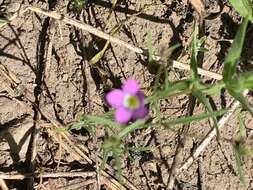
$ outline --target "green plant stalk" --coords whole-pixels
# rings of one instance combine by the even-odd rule
[[[123,129],[117,136],[117,138],[122,139],[126,136],[133,131],[137,129],[146,128],[149,126],[147,125],[145,125],[145,120],[139,120],[137,121]]]
[[[224,114],[228,111],[225,109],[223,110],[216,111],[214,112],[210,112],[203,114],[195,115],[187,117],[184,117],[173,120],[165,121],[161,123],[164,125],[173,125],[184,124],[188,124],[192,122],[194,122],[205,119],[212,117],[216,117]]]
[[[182,81],[177,81],[173,83],[170,83],[170,87],[166,88],[163,90],[162,90],[155,92],[155,94],[147,98],[146,101],[148,103],[150,103],[157,100],[164,98],[166,98],[173,95],[174,94],[180,93],[182,91],[186,89],[190,89],[189,88],[190,81],[188,80],[180,80]]]
[[[219,92],[227,86],[225,85],[224,81],[221,81],[217,82],[217,83],[206,87],[205,85],[203,88],[199,88],[199,90],[203,93],[207,95],[215,95],[219,93],[221,93]]]
[[[182,81],[177,81],[173,83],[169,83],[170,87],[166,88],[163,90],[157,91],[154,95],[149,97],[146,99],[146,103],[151,103],[157,100],[159,100],[163,98],[168,98],[174,96],[179,96],[184,94],[187,95],[191,93],[192,93],[192,89],[189,89],[190,87],[191,82],[188,80],[180,80]],[[225,81],[219,81],[218,83],[211,85],[198,84],[197,89],[206,95],[214,95],[219,93],[221,89],[225,88],[226,86],[224,82]]]
[[[224,65],[223,75],[223,79],[225,83],[229,83],[230,81],[233,77],[235,73],[236,69],[236,67],[240,58],[242,51],[247,28],[249,20],[245,18],[240,26],[238,31],[236,34],[234,41],[230,50],[224,62],[225,66]]]
[[[148,62],[151,63],[155,60],[153,58],[155,53],[155,52],[152,42],[152,35],[149,31],[147,37],[147,41],[148,55]]]
[[[234,150],[236,165],[236,171],[238,176],[240,180],[240,181],[244,183],[245,181],[243,169],[241,157],[240,152],[240,148],[239,146],[241,145],[234,145]]]
[[[198,80],[199,76],[198,78],[198,73],[197,69],[198,65],[197,61],[198,49],[198,38],[197,27],[195,23],[194,22],[194,26],[193,37],[191,51],[190,68],[190,78],[193,80]]]

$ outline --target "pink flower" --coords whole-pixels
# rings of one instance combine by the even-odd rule
[[[116,121],[122,124],[125,124],[132,120],[135,120],[143,118],[147,115],[149,110],[148,109],[144,102],[145,96],[143,92],[141,91],[139,86],[136,80],[132,79],[127,79],[122,86],[122,89],[115,89],[109,92],[106,96],[106,100],[110,106],[116,109],[115,116]]]

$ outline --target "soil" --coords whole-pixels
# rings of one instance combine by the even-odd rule
[[[0,71],[0,175],[20,173],[26,175],[30,173],[83,172],[91,171],[96,173],[99,159],[102,155],[101,145],[105,136],[105,129],[101,126],[96,127],[96,137],[91,136],[86,129],[65,131],[67,138],[60,135],[54,127],[58,126],[63,127],[80,120],[81,116],[89,114],[97,115],[108,112],[109,108],[104,99],[104,95],[112,88],[121,87],[121,82],[129,77],[133,77],[139,81],[144,92],[148,95],[154,83],[157,72],[156,67],[151,67],[143,57],[120,46],[113,44],[94,68],[88,64],[90,59],[103,47],[105,41],[77,28],[29,11],[15,18],[10,24],[0,28],[0,64],[17,82],[11,82]],[[183,44],[172,55],[172,59],[186,63],[189,57],[185,48],[190,42],[195,18],[198,18],[198,14],[187,0],[135,0],[119,1],[109,20],[110,6],[110,1],[87,1],[83,9],[79,9],[74,5],[74,1],[62,0],[45,1],[21,0],[0,0],[0,9],[1,17],[9,17],[27,5],[33,6],[60,13],[66,17],[89,24],[107,33],[115,26],[127,19],[126,23],[114,36],[137,47],[147,48],[147,35],[151,33],[154,49],[158,52],[177,43]],[[101,189],[135,189],[167,189],[167,185],[171,167],[178,145],[178,139],[180,127],[170,130],[158,126],[158,128],[137,130],[127,138],[125,143],[134,147],[148,146],[152,148],[151,152],[133,153],[124,157],[123,172],[123,178],[128,180],[128,183],[121,183],[121,188],[114,188],[113,180],[119,181],[112,170],[113,162],[108,162],[107,172],[110,177],[101,177]],[[233,148],[230,143],[224,140],[218,141],[214,139],[201,156],[185,171],[177,176],[174,189],[190,190],[205,189],[220,190],[253,189],[253,164],[251,159],[244,160],[245,174],[245,184],[241,183],[236,173],[236,168]],[[221,74],[223,67],[223,61],[242,18],[229,5],[226,1],[205,0],[206,15],[204,30],[206,51],[204,56],[202,68]],[[16,179],[4,178],[9,189],[48,189],[52,190],[65,189],[98,189],[96,185],[96,176],[81,176],[77,177],[68,176],[37,178]],[[179,165],[187,158],[212,127],[208,121],[191,124],[179,161]],[[174,118],[185,115],[189,101],[187,96],[180,96],[161,101],[161,112],[164,118]],[[226,125],[221,134],[224,139],[230,139],[236,135],[239,126],[235,115]],[[225,92],[212,99],[218,108],[226,108],[232,100]],[[168,68],[171,78],[175,80],[188,77],[189,72],[180,70],[172,69]],[[251,65],[252,54],[250,54],[252,44],[248,44],[243,58],[247,61],[247,65]],[[252,117],[246,113],[247,134],[252,134]],[[149,9],[134,17],[130,17],[146,5],[154,3]],[[194,113],[200,113],[205,109],[198,103]],[[203,79],[208,83],[213,83],[211,79]],[[35,148],[35,159],[33,152]],[[88,158],[84,159],[86,154]]]

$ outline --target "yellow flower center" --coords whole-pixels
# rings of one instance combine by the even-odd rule
[[[124,98],[124,103],[123,103],[125,107],[126,107],[132,110],[136,109],[140,106],[140,102],[138,98],[138,97],[130,95],[126,95]]]

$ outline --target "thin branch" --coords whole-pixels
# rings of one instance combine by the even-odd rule
[[[45,15],[46,16],[59,20],[67,24],[69,24],[84,30],[101,38],[125,47],[135,52],[141,54],[145,52],[141,49],[133,46],[128,43],[118,39],[112,36],[97,29],[89,25],[76,20],[70,19],[66,17],[63,15],[56,13],[55,11],[51,12],[45,11],[39,8],[33,7],[32,8],[31,6],[27,8],[33,12],[34,12]]]
[[[202,69],[203,68],[199,68],[197,69],[199,74],[203,76],[204,76],[218,80],[222,80],[223,76],[222,78],[222,75],[217,73]],[[176,61],[174,61],[173,59],[172,64],[173,67],[178,69],[190,71],[190,65],[186,64]]]
[[[20,9],[9,18],[7,19],[5,23],[0,26],[3,27],[8,24],[14,20],[18,17],[22,15],[30,9],[26,8],[22,10]]]
[[[9,23],[19,16],[23,14],[29,10],[33,12],[39,13],[44,15],[55,19],[74,26],[92,34],[116,44],[124,47],[136,53],[145,55],[145,51],[142,49],[134,46],[117,38],[112,36],[97,29],[89,25],[73,19],[67,18],[62,15],[55,12],[50,12],[43,10],[39,8],[33,7],[30,6],[22,11],[13,15],[8,21]],[[222,75],[218,74],[214,72],[208,71],[201,68],[198,68],[198,73],[201,75],[218,80],[222,80]],[[190,66],[187,64],[181,63],[177,61],[173,60],[172,61],[172,67],[179,69],[186,70],[190,71]],[[161,58],[162,57],[156,56],[155,55],[155,60],[160,60]]]
[[[15,180],[22,180],[28,178],[51,178],[68,177],[72,177],[70,178],[77,177],[84,177],[82,178],[91,177],[95,177],[96,173],[94,172],[58,172],[54,173],[47,172],[43,173],[37,173],[33,174],[33,173],[22,174],[16,173],[18,174],[4,173],[0,173],[0,179]]]
[[[143,49],[133,46],[128,43],[110,35],[99,30],[89,25],[73,19],[68,18],[62,15],[55,12],[50,12],[34,7],[28,7],[28,9],[32,11],[55,19],[74,26],[99,37],[106,40],[110,41],[110,42],[124,47],[138,54],[145,54],[145,52]],[[199,68],[198,69],[198,73],[205,76],[219,80],[221,80],[222,79],[222,75],[209,71]],[[190,70],[190,66],[188,64],[184,64],[173,60],[171,65],[175,68],[186,70]],[[160,60],[161,58],[162,57],[156,56],[155,55],[155,60]]]

